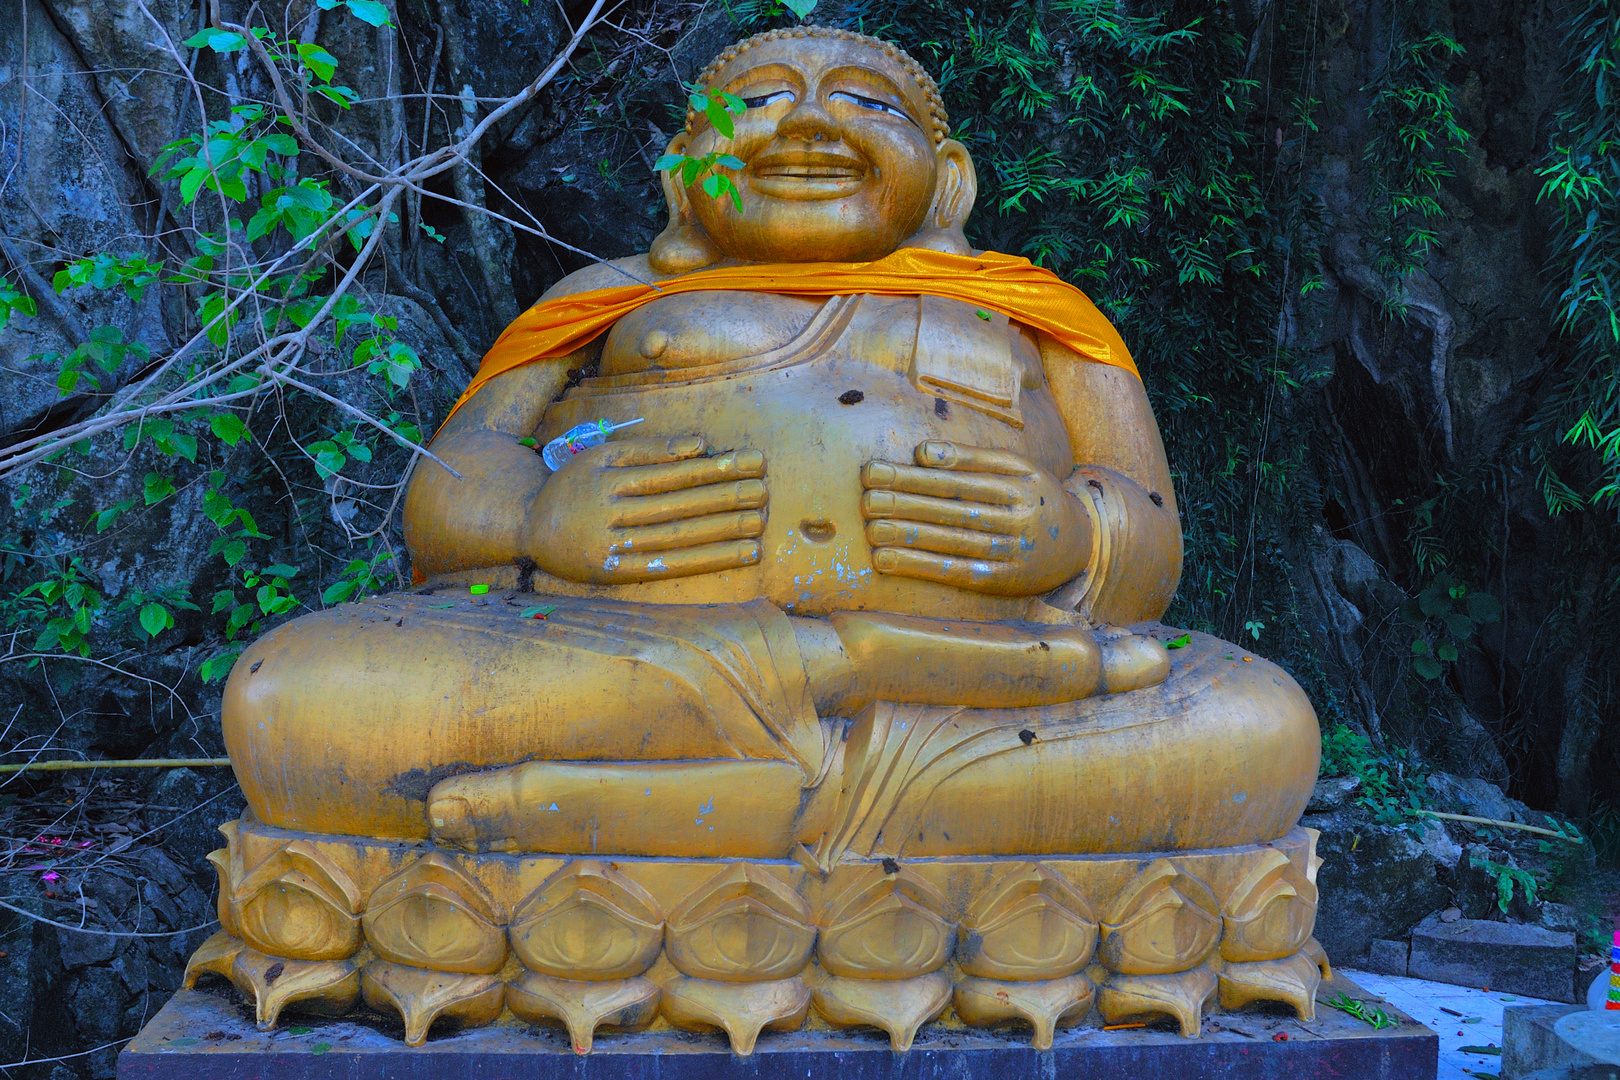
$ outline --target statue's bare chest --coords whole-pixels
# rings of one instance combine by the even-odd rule
[[[805,330],[826,301],[761,293],[731,292],[699,292],[673,295],[653,301],[622,317],[609,332],[601,358],[601,375],[610,377],[646,372],[698,368],[767,352],[788,343]]]
[[[711,293],[666,296],[620,319],[605,342],[601,368],[549,408],[535,438],[545,441],[581,422],[641,420],[638,437],[700,435],[715,449],[748,448],[764,454],[769,495],[759,564],[715,575],[626,586],[614,595],[666,603],[769,600],[791,613],[811,615],[858,607],[911,613],[952,612],[965,617],[1007,617],[1000,598],[873,573],[864,528],[861,471],[871,461],[910,463],[920,442],[935,440],[1014,451],[1055,476],[1067,476],[1074,466],[1067,431],[1041,375],[1039,353],[1002,315],[936,296],[848,295],[810,301],[776,295]]]

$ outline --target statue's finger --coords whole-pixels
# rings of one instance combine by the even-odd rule
[[[937,440],[929,440],[917,444],[915,458],[918,465],[927,468],[1021,476],[1033,475],[1034,467],[1027,459],[1010,451],[972,446]]]
[[[757,540],[736,540],[674,551],[610,556],[604,568],[611,582],[629,582],[689,576],[743,567],[759,563],[762,547]]]
[[[751,510],[735,513],[711,515],[707,517],[614,530],[610,553],[618,555],[640,552],[656,552],[684,549],[727,540],[757,538],[764,532],[765,516],[760,510]]]
[[[1015,537],[966,529],[938,526],[915,522],[882,519],[868,523],[866,531],[869,543],[875,548],[892,546],[962,557],[1006,561],[1016,556],[1019,542]]]
[[[627,497],[683,490],[726,481],[761,477],[766,472],[764,455],[755,449],[728,452],[711,457],[626,468],[610,477],[610,494]]]
[[[683,435],[665,438],[648,436],[627,438],[602,444],[600,464],[610,467],[629,467],[669,462],[698,457],[707,451],[707,444],[702,437],[695,435]]]
[[[882,574],[920,579],[977,591],[999,591],[998,586],[1010,585],[1016,567],[1014,563],[956,557],[903,548],[888,547],[875,550],[872,555],[873,569]]]
[[[757,509],[765,504],[767,496],[765,485],[759,479],[746,479],[731,482],[618,500],[611,526],[620,527],[651,525],[741,510]]]
[[[877,461],[866,463],[861,473],[863,487],[872,490],[893,490],[941,498],[962,499],[997,505],[1011,506],[1021,501],[1017,480],[977,473],[955,472]]]
[[[1016,534],[1022,531],[1022,512],[1005,507],[961,500],[936,498],[903,492],[870,490],[863,493],[862,500],[863,517],[868,520],[890,518],[1004,534]]]

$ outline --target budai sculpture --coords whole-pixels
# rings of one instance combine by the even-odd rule
[[[826,28],[798,28],[755,36],[724,51],[700,81],[747,101],[728,139],[695,112],[670,152],[735,155],[737,203],[664,180],[671,220],[649,253],[573,273],[509,328],[432,446],[459,474],[425,463],[409,488],[404,519],[420,587],[309,615],[274,630],[241,656],[224,695],[224,735],[249,808],[217,853],[222,927],[187,971],[231,978],[271,1026],[285,1006],[340,1013],[359,1004],[400,1014],[415,1045],[436,1018],[488,1024],[502,1013],[565,1025],[582,1052],[599,1029],[719,1028],[746,1054],[760,1033],[812,1023],[877,1026],[903,1051],[920,1025],[946,1012],[970,1026],[1027,1022],[1038,1047],[1096,1006],[1108,1022],[1165,1013],[1195,1037],[1206,1002],[1287,1001],[1308,1017],[1325,958],[1310,936],[1316,907],[1314,836],[1296,827],[1318,769],[1318,728],[1308,700],[1282,670],[1227,643],[1156,624],[1177,587],[1182,552],[1175,492],[1142,384],[1118,334],[1080,293],[1024,260],[972,249],[961,232],[977,191],[974,170],[924,69],[890,43]],[[599,420],[641,421],[549,470],[533,447]]]

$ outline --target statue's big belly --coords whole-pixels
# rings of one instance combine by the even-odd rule
[[[870,609],[952,618],[1003,619],[1019,615],[1028,598],[985,595],[873,571],[861,510],[860,468],[871,459],[912,464],[917,443],[934,438],[1017,451],[1062,479],[1073,467],[1064,425],[1044,387],[1022,395],[1023,430],[958,404],[947,405],[917,390],[904,374],[865,362],[825,360],[719,379],[611,393],[575,395],[550,407],[537,438],[543,443],[575,424],[602,418],[617,421],[645,418],[626,435],[667,436],[697,433],[715,450],[754,448],[765,453],[769,498],[760,564],[738,570],[613,587],[600,592],[621,598],[666,603],[734,603],[765,597],[792,614],[815,615],[843,609]]]

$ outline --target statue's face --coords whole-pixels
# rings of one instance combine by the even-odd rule
[[[689,192],[694,215],[719,247],[730,256],[747,261],[865,261],[889,254],[924,222],[933,198],[939,165],[925,98],[913,79],[897,61],[863,44],[838,39],[788,38],[752,47],[721,72],[715,88],[743,97],[750,108],[736,120],[734,139],[726,141],[701,117],[687,152],[697,157],[713,151],[730,152],[746,165],[732,176],[742,198],[739,212],[729,197],[711,198],[695,187]]]

